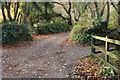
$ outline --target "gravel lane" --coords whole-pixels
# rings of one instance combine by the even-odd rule
[[[2,62],[3,60],[3,69],[2,74],[3,78],[64,78],[67,73],[69,72],[76,61],[77,60],[81,57],[84,56],[89,55],[90,51],[90,48],[88,47],[81,47],[73,46],[68,44],[64,44],[64,42],[68,39],[69,33],[59,33],[61,34],[56,34],[52,36],[51,36],[39,41],[36,41],[32,43],[28,46],[24,46],[14,49],[3,49]]]

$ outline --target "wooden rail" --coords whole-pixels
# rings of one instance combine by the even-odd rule
[[[102,61],[107,65],[114,70],[119,74],[120,74],[120,70],[118,69],[114,66],[109,63],[100,57],[94,54],[92,54],[93,57],[98,59]]]
[[[97,40],[107,41],[107,42],[115,44],[120,45],[120,41],[107,38],[98,36],[92,35],[92,38],[99,39]]]
[[[107,51],[104,49],[99,48],[98,46],[93,45],[91,46],[99,50],[103,53],[108,55],[112,58],[117,59],[115,60],[120,60],[120,58],[116,55],[112,53]]]
[[[120,69],[116,68],[116,67],[109,63],[109,57],[113,58],[119,61],[120,61],[120,57],[116,55],[111,52],[108,51],[110,51],[109,48],[110,47],[109,44],[110,43],[118,45],[120,45],[120,41],[116,40],[110,39],[106,36],[107,37],[103,37],[92,35],[93,40],[91,44],[92,45],[91,50],[91,54],[93,57],[98,59],[102,61],[107,65],[110,67],[119,74],[120,74]],[[96,39],[102,41],[106,42],[105,43],[105,49],[103,49],[99,47],[98,48],[98,44],[97,46],[95,42]],[[105,54],[105,60],[100,57],[97,55],[96,54],[96,49]]]

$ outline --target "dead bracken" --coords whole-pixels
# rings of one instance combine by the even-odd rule
[[[87,79],[85,80],[94,79],[92,80],[97,79],[101,79],[99,80],[105,79],[105,77],[98,74],[98,72],[104,69],[101,65],[97,64],[93,58],[91,57],[85,57],[77,61],[75,66],[74,67],[74,68],[71,72],[66,75],[66,77],[74,78]]]

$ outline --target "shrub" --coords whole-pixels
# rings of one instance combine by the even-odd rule
[[[81,32],[79,31],[83,31],[81,30],[85,27],[79,25],[75,25],[72,30],[70,36],[71,39],[75,39],[76,37],[76,36],[80,35]]]
[[[119,27],[118,24],[118,15],[115,10],[111,10],[111,12],[110,16],[111,14],[110,18],[108,28],[113,29]]]
[[[120,36],[119,38],[120,34],[120,28],[116,29],[110,29],[109,32],[109,36],[114,39],[120,40]]]
[[[70,26],[66,23],[54,23],[50,24],[47,24],[40,26],[38,30],[39,32],[39,34],[50,34],[62,32],[69,31],[70,30]]]
[[[109,22],[101,20],[100,20],[96,20],[92,22],[93,30],[94,28],[97,32],[98,30],[97,34],[102,34],[100,33],[104,34],[106,32],[108,24],[107,23]]]
[[[70,36],[71,39],[76,43],[85,43],[89,44],[91,40],[91,34],[86,32],[90,29],[88,27],[84,27],[79,25],[75,25],[72,30]]]
[[[9,23],[4,23],[2,26],[2,44],[15,44],[21,41],[27,41],[32,40],[32,38],[29,32],[29,30],[28,30],[26,25],[24,24],[18,24],[14,22],[7,22]]]
[[[96,27],[90,28],[92,27],[86,27],[78,25],[75,25],[72,30],[70,34],[70,38],[74,41],[73,42],[77,43],[90,44],[92,39],[91,35],[93,35],[105,36],[106,32],[101,31],[100,28]],[[105,35],[103,35],[103,34],[104,34]]]
[[[106,35],[110,38],[111,38],[115,39],[120,40],[119,35],[120,37],[120,29],[119,28],[117,29],[110,29],[105,26],[107,26],[107,22],[105,21],[100,20],[96,20],[92,23],[92,27],[84,27],[79,25],[75,25],[72,30],[70,36],[70,37],[73,41],[73,42],[77,43],[81,43],[90,44],[91,40],[92,40],[91,35],[96,35],[105,37]]]

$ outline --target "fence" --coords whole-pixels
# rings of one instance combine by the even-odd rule
[[[98,59],[102,61],[107,65],[113,69],[113,70],[119,74],[120,74],[120,70],[116,67],[111,64],[110,65],[109,58],[109,57],[113,58],[119,61],[120,61],[120,57],[112,53],[111,51],[115,50],[117,49],[110,50],[110,45],[109,44],[111,43],[116,45],[116,46],[120,45],[120,41],[116,40],[110,39],[106,36],[107,37],[103,37],[92,35],[93,41],[92,39],[92,43],[91,46],[92,44],[91,50],[91,54],[93,57]],[[98,40],[105,42],[105,49],[100,48],[98,45],[98,44],[95,43],[97,39]],[[95,54],[101,52],[105,54],[105,59],[102,58]],[[96,49],[100,51],[96,52]]]

